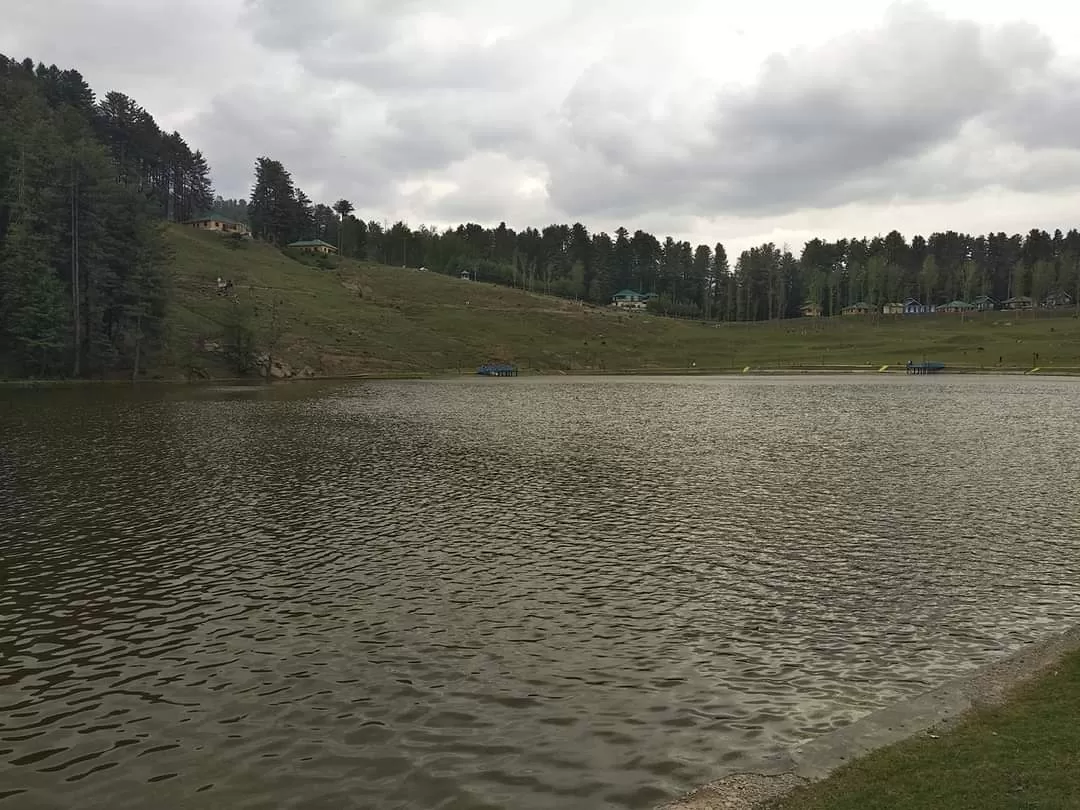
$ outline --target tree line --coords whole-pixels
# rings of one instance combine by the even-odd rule
[[[363,220],[347,198],[328,204],[311,201],[280,161],[259,157],[250,199],[234,200],[214,196],[207,160],[177,133],[162,130],[147,111],[125,94],[111,91],[98,99],[78,71],[0,56],[0,375],[136,375],[165,350],[166,309],[169,299],[168,251],[162,222],[187,220],[211,210],[249,224],[257,238],[282,246],[298,239],[321,239],[336,246],[343,256],[390,265],[420,268],[603,305],[623,287],[654,295],[649,306],[661,314],[721,320],[760,320],[796,317],[808,302],[830,315],[857,301],[875,306],[913,296],[928,304],[986,294],[1001,299],[1024,295],[1037,299],[1066,290],[1080,302],[1080,231],[974,235],[948,231],[907,239],[897,231],[868,239],[810,240],[797,252],[770,242],[742,252],[731,261],[722,243],[698,245],[641,231],[590,232],[582,222],[515,229],[466,223],[451,229]]]
[[[599,304],[608,303],[615,292],[626,288],[654,296],[648,306],[660,314],[710,319],[747,321],[799,317],[808,304],[828,315],[837,314],[846,306],[862,302],[874,307],[913,298],[930,305],[987,295],[1001,301],[1022,295],[1040,300],[1054,292],[1067,292],[1080,301],[1080,232],[1033,230],[1025,235],[998,233],[974,236],[950,230],[907,239],[896,229],[883,236],[834,240],[810,239],[796,255],[789,247],[768,243],[740,252],[732,264],[722,243],[695,245],[641,230],[591,233],[581,222],[514,231],[502,223],[493,228],[471,223],[447,229],[358,219],[348,199],[329,205],[311,203],[280,162],[264,157],[257,161],[254,187],[250,201],[216,199],[216,210],[249,223],[257,237],[282,245],[297,239],[321,239],[338,247],[345,257],[391,265],[431,270]]]
[[[138,374],[164,347],[165,309],[169,294],[168,253],[160,224],[166,220],[182,220],[209,209],[214,200],[207,161],[175,132],[163,132],[149,113],[124,94],[112,91],[99,100],[78,71],[0,56],[0,374],[21,376]]]

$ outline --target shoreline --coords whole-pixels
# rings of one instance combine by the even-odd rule
[[[1068,654],[1080,650],[1080,624],[1040,640],[1030,642],[1003,658],[985,665],[972,673],[952,679],[914,697],[877,710],[848,725],[807,741],[776,757],[774,764],[751,773],[734,773],[700,787],[674,800],[658,806],[655,810],[763,810],[797,789],[824,780],[841,767],[878,750],[909,739],[932,729],[946,731],[973,711],[1006,703],[1014,689],[1042,674]]]
[[[909,375],[904,365],[877,366],[796,366],[725,368],[645,368],[610,370],[584,369],[536,371],[521,371],[517,377],[632,377],[655,376],[690,377],[762,377],[859,375],[920,376],[1034,376],[1048,378],[1080,377],[1080,367],[1053,368],[993,367],[953,366],[929,375]],[[451,370],[356,373],[267,379],[262,377],[211,377],[192,379],[179,376],[167,376],[133,381],[129,378],[105,379],[68,378],[64,379],[0,379],[0,387],[52,387],[98,385],[165,385],[266,384],[379,380],[431,380],[476,378],[477,373]]]

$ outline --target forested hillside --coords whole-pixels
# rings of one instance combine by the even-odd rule
[[[0,58],[0,371],[15,375],[95,375],[132,371],[152,360],[163,344],[164,317],[168,299],[168,256],[160,228],[163,220],[181,220],[209,207],[213,199],[207,163],[198,151],[192,151],[179,134],[162,132],[150,114],[122,93],[110,92],[99,100],[78,72]]]
[[[743,321],[799,317],[803,304],[816,303],[826,315],[838,314],[843,307],[860,301],[875,306],[912,297],[930,305],[988,295],[1000,300],[1024,295],[1040,300],[1053,293],[1066,292],[1080,301],[1080,232],[1031,230],[1027,235],[998,233],[976,236],[949,231],[908,239],[895,230],[882,237],[808,241],[799,252],[769,243],[742,252],[731,265],[723,243],[696,245],[640,230],[591,233],[581,222],[514,231],[502,223],[493,228],[471,223],[444,230],[360,220],[352,215],[352,203],[312,204],[281,163],[263,157],[258,161],[253,201],[216,200],[219,212],[250,223],[257,236],[279,243],[302,238],[319,238],[340,247],[343,256],[394,266],[423,267],[453,276],[466,272],[471,278],[603,305],[622,287],[658,296],[649,306],[658,313],[716,320]]]

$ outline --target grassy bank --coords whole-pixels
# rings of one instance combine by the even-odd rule
[[[200,369],[214,376],[228,376],[229,370],[218,349],[233,305],[215,293],[215,278],[232,278],[239,301],[257,308],[251,324],[258,341],[270,331],[271,302],[279,301],[278,318],[284,330],[276,353],[295,367],[307,366],[320,375],[445,373],[473,369],[483,362],[512,361],[526,371],[732,371],[745,367],[819,370],[830,367],[876,367],[929,359],[967,368],[1029,370],[1035,363],[1047,371],[1080,369],[1080,321],[1071,315],[988,313],[969,317],[949,316],[804,319],[772,323],[714,325],[612,311],[532,293],[413,270],[342,261],[332,270],[318,270],[257,242],[232,251],[218,235],[172,226],[168,236],[175,253],[174,300],[169,321],[170,349],[162,364],[167,370]]]
[[[874,753],[841,769],[825,780],[795,792],[772,806],[776,810],[986,810],[993,808],[1028,808],[1042,810],[1063,810],[1080,807],[1080,653],[1072,653],[1044,675],[1018,688],[1004,705],[969,714],[957,727],[934,736],[925,734]]]

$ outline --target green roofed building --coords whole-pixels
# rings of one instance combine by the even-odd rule
[[[338,251],[336,247],[322,240],[317,239],[313,240],[302,240],[293,242],[287,245],[287,248],[294,249],[309,253],[330,254],[336,254]]]
[[[183,224],[197,229],[213,231],[226,234],[240,234],[246,236],[250,235],[250,228],[245,224],[226,217],[215,214],[205,214],[186,221]]]
[[[645,309],[647,304],[648,296],[633,290],[627,289],[623,289],[613,295],[612,300],[612,305],[619,308],[626,309]]]

